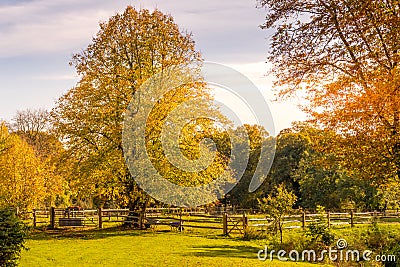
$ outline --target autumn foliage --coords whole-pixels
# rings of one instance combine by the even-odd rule
[[[398,0],[380,1],[376,0],[362,1],[343,0],[339,1],[324,0],[320,1],[311,0],[303,1],[259,1],[260,6],[267,8],[267,18],[263,27],[275,29],[271,44],[269,59],[274,65],[274,73],[277,79],[276,84],[282,97],[297,95],[305,96],[307,103],[303,107],[311,116],[316,125],[328,131],[333,131],[342,137],[333,139],[322,148],[335,155],[332,159],[350,170],[357,172],[358,176],[368,180],[377,187],[386,187],[400,182],[400,91],[399,68],[400,52],[399,48],[400,18],[400,6]]]

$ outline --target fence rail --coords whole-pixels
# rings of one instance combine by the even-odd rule
[[[177,230],[181,231],[186,228],[203,229],[222,230],[223,234],[227,235],[235,233],[242,235],[247,227],[252,227],[257,229],[266,231],[273,223],[273,219],[263,215],[247,215],[245,212],[241,215],[233,215],[225,212],[210,214],[210,210],[202,209],[155,208],[146,209],[146,213],[139,213],[133,212],[128,209],[105,209],[77,210],[53,208],[42,210],[35,209],[30,212],[22,212],[18,215],[27,222],[29,222],[35,227],[46,225],[53,229],[60,227],[78,227],[89,226],[103,228],[104,224],[120,224],[120,223],[142,229],[156,229],[158,225],[170,226],[172,230]],[[304,228],[309,224],[323,219],[329,227],[348,225],[352,227],[357,224],[362,224],[371,223],[375,218],[385,223],[400,223],[400,212],[328,212],[323,215],[319,214],[303,212],[291,215],[284,216],[283,221],[284,228],[291,229],[300,228]]]

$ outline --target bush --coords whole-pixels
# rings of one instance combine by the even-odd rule
[[[308,228],[306,234],[310,239],[311,244],[312,243],[319,243],[324,246],[327,247],[332,244],[335,238],[327,226],[322,224],[313,223],[308,226]]]
[[[0,266],[17,266],[21,251],[26,248],[24,245],[28,232],[28,227],[18,218],[13,210],[9,209],[0,209]]]
[[[307,227],[306,235],[310,240],[309,239],[309,244],[314,248],[321,249],[325,249],[330,246],[333,242],[335,238],[333,233],[332,233],[328,227],[327,222],[325,215],[325,211],[324,207],[320,206],[317,206],[317,213],[319,214],[314,222],[310,223]]]
[[[382,229],[379,225],[377,220],[374,220],[368,230],[367,235],[365,241],[365,245],[375,253],[382,255],[396,255],[396,261],[392,262],[384,262],[384,267],[391,267],[400,266],[400,261],[399,257],[400,253],[400,236],[398,232],[393,232],[388,230]]]
[[[249,227],[245,229],[243,239],[248,241],[251,240],[264,239],[266,238],[266,234],[262,231],[258,231],[257,229],[252,227]]]

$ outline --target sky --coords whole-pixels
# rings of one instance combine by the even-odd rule
[[[293,121],[304,120],[307,116],[298,109],[299,99],[276,103],[272,84],[273,78],[267,75],[271,65],[266,62],[270,32],[259,27],[264,21],[266,10],[256,8],[256,0],[163,0],[131,1],[119,0],[115,1],[103,0],[0,0],[0,119],[9,121],[17,110],[41,108],[51,109],[59,98],[75,85],[79,79],[73,67],[69,65],[72,55],[85,49],[99,29],[99,22],[105,22],[112,16],[123,11],[128,4],[137,8],[158,9],[165,13],[171,14],[181,29],[192,32],[197,48],[205,60],[230,66],[248,77],[259,89],[265,97],[273,116],[276,132],[289,127]]]

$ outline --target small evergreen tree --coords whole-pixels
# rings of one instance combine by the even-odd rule
[[[0,266],[10,267],[13,266],[17,266],[20,256],[22,249],[26,249],[24,243],[28,233],[28,227],[18,218],[13,210],[9,208],[4,209],[0,209]]]

